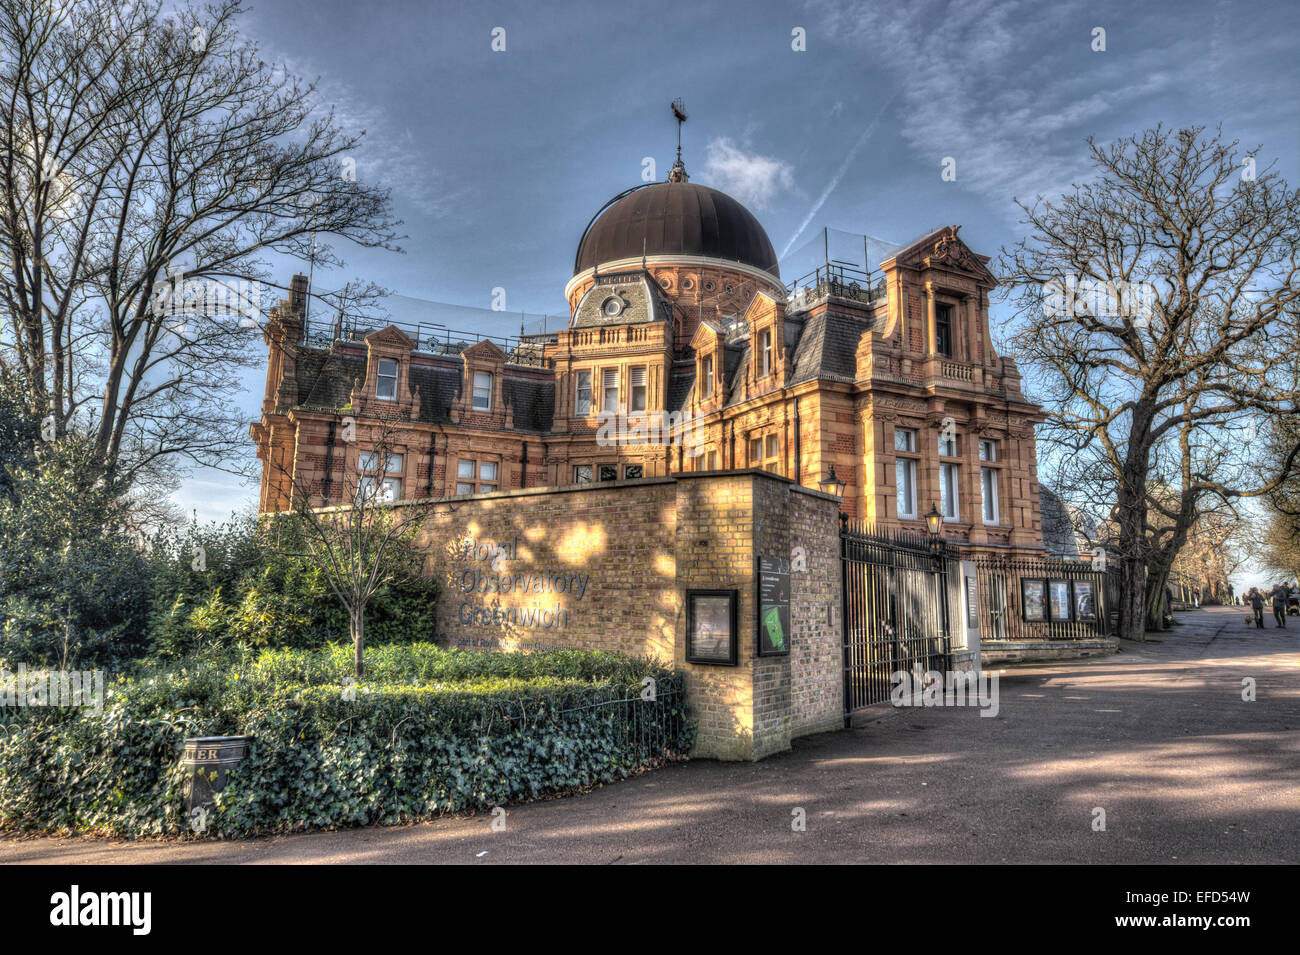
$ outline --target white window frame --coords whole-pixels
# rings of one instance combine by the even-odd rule
[[[575,415],[583,417],[590,416],[592,409],[592,373],[590,369],[576,371],[575,390]],[[585,403],[583,396],[585,390]]]
[[[363,475],[358,482],[358,495],[366,503],[390,503],[401,500],[402,481],[400,477],[383,477],[379,483],[380,491],[372,497],[370,489],[375,486],[376,478],[372,475]]]
[[[913,458],[896,458],[896,506],[899,519],[918,519],[916,477],[917,479],[917,461]]]
[[[760,365],[761,371],[760,376],[766,376],[772,373],[772,340],[773,336],[771,327],[761,331],[761,360]]]
[[[998,479],[999,468],[983,467],[981,471],[981,498],[983,523],[987,525],[998,525],[1000,517]]]
[[[941,503],[940,510],[945,520],[955,522],[960,521],[959,490],[959,465],[953,462],[940,462],[940,489]]]
[[[456,496],[480,493],[491,493],[500,489],[500,462],[493,459],[457,458],[457,473]],[[485,476],[484,469],[491,467],[491,477]]]
[[[644,366],[635,366],[629,369],[630,391],[629,413],[639,413],[647,411],[648,385],[648,368]],[[636,382],[640,376],[640,385]]]
[[[396,402],[398,395],[398,382],[400,371],[400,363],[394,359],[380,359],[376,361],[376,399]],[[384,381],[391,381],[392,395],[383,394],[383,385]],[[384,370],[386,365],[392,365],[392,374],[386,374]]]
[[[605,413],[617,413],[618,407],[619,372],[618,368],[604,368],[602,372],[601,380],[602,388],[601,411]],[[612,407],[610,406],[612,395]]]
[[[472,395],[471,404],[472,410],[481,411],[490,411],[492,406],[493,375],[489,372],[475,371],[472,374]],[[480,378],[486,379],[485,394],[482,405],[480,403]]]

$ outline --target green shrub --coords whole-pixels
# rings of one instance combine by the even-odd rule
[[[577,682],[533,680],[446,687],[380,687],[347,700],[339,687],[314,686],[268,703],[249,714],[250,752],[219,799],[211,824],[219,834],[244,834],[335,826],[402,822],[446,812],[482,809],[618,779],[668,751],[685,752],[692,740],[679,697],[628,701],[623,687],[595,687]]]
[[[523,680],[556,679],[593,683],[637,684],[645,676],[662,670],[654,661],[596,650],[546,650],[530,653],[505,653],[487,650],[448,649],[429,643],[368,647],[365,654],[367,683],[429,685],[502,679]],[[293,649],[261,652],[250,662],[249,673],[254,679],[274,685],[341,683],[352,675],[352,647],[348,644],[307,651]]]
[[[73,436],[41,445],[21,461],[0,460],[6,475],[5,493],[0,494],[0,657],[25,661],[29,666],[116,667],[145,650],[150,587],[147,563],[129,530],[130,509],[122,487],[104,475],[88,443]]]
[[[409,820],[444,812],[488,807],[620,778],[666,754],[688,752],[694,737],[676,674],[659,664],[596,651],[550,651],[531,655],[451,650],[416,643],[367,649],[367,681],[356,685],[340,682],[349,675],[350,647],[250,652],[222,646],[169,667],[112,682],[105,711],[5,708],[0,715],[0,826],[39,830],[101,830],[134,836],[187,831],[178,762],[185,736],[251,734],[255,738],[208,822],[207,833],[232,835]],[[641,679],[653,676],[660,690],[654,702],[640,699]]]
[[[153,601],[149,619],[153,653],[161,661],[173,661],[217,644],[275,648],[311,648],[349,639],[347,614],[313,561],[275,536],[276,527],[260,527],[254,519],[233,519],[223,525],[193,526],[179,533],[162,534],[152,542]],[[403,574],[376,593],[367,606],[367,644],[381,644],[431,640],[436,634],[437,581],[417,574]],[[403,565],[418,566],[417,554],[398,554]],[[193,565],[201,547],[206,565],[200,570]]]

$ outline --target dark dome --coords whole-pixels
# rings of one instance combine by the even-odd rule
[[[755,217],[737,200],[717,190],[687,182],[661,182],[631,191],[610,204],[588,228],[579,245],[575,261],[574,275],[605,262],[645,256],[684,254],[738,262],[767,271],[779,278],[778,260],[768,236]]]

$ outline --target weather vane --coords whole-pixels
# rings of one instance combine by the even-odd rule
[[[687,180],[681,154],[681,127],[688,117],[682,98],[676,98],[671,105],[671,110],[678,123],[677,141],[677,152],[676,161],[669,177],[670,181],[682,182]]]
[[[688,117],[682,98],[677,98],[672,102],[671,107],[672,112],[678,123],[677,161],[681,163],[681,128]]]

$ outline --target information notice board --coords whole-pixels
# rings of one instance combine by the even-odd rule
[[[790,564],[788,558],[759,556],[757,560],[757,605],[758,609],[757,648],[758,656],[785,655],[790,651]]]

